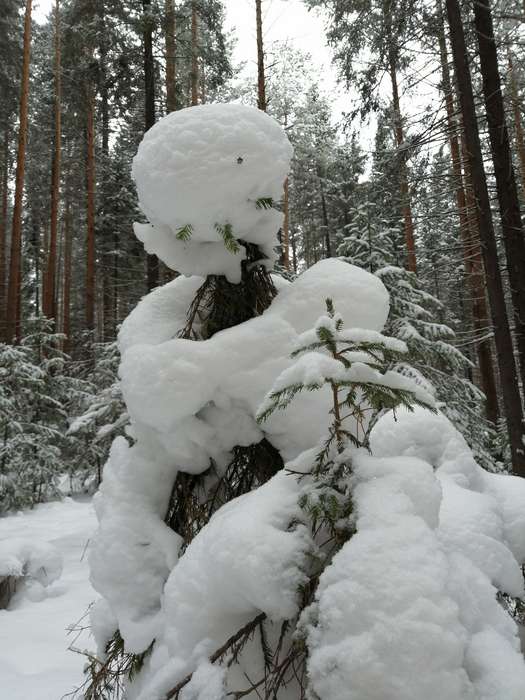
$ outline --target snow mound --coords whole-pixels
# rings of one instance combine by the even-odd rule
[[[144,136],[133,162],[132,174],[136,183],[141,207],[151,225],[136,224],[135,233],[150,253],[156,253],[166,264],[184,274],[224,274],[234,283],[240,281],[240,263],[245,256],[243,247],[237,252],[231,252],[225,247],[220,228],[229,225],[234,238],[258,245],[271,262],[274,258],[273,249],[277,243],[276,235],[282,221],[282,214],[271,208],[271,202],[280,200],[292,153],[292,148],[283,130],[275,120],[260,110],[239,104],[211,104],[196,106],[173,112],[157,122]]]
[[[0,577],[11,577],[31,579],[46,587],[59,578],[62,572],[62,557],[56,548],[49,543],[21,538],[11,538],[5,541],[0,541]]]
[[[376,459],[363,456],[353,462],[358,483],[353,496],[358,510],[357,532],[334,558],[333,562],[321,576],[317,593],[317,624],[309,627],[308,638],[310,653],[308,668],[313,690],[323,700],[443,700],[460,700],[476,697],[467,693],[469,682],[462,663],[465,634],[459,621],[457,605],[447,589],[448,564],[445,552],[441,549],[436,532],[440,490],[429,465],[418,459]]]
[[[525,687],[525,664],[520,651],[516,624],[496,600],[498,591],[523,597],[523,578],[520,568],[525,558],[525,484],[517,477],[487,473],[477,465],[464,439],[444,416],[416,408],[413,413],[402,410],[384,415],[374,427],[370,439],[373,456],[359,455],[354,459],[354,502],[357,513],[357,532],[339,552],[320,578],[314,609],[303,617],[310,649],[309,672],[314,692],[323,700],[418,700],[423,697],[430,700],[519,700]]]

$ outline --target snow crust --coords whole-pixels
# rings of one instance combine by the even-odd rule
[[[167,265],[184,274],[193,275],[222,274],[235,283],[240,281],[241,263],[245,256],[245,249],[241,247],[236,253],[228,251],[216,227],[230,224],[234,238],[259,245],[271,265],[275,259],[274,248],[277,244],[277,234],[282,222],[282,214],[274,209],[256,204],[260,199],[280,201],[292,154],[292,148],[285,133],[275,120],[260,110],[239,104],[208,104],[175,111],[161,119],[145,134],[133,163],[132,175],[136,183],[141,207],[150,224],[135,224],[135,233],[148,252],[157,254]],[[179,240],[176,234],[187,226],[187,240]]]

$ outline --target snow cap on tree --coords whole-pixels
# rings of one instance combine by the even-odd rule
[[[275,258],[273,250],[277,243],[276,235],[282,223],[282,214],[271,207],[273,202],[281,198],[293,150],[284,131],[274,119],[257,109],[239,104],[210,104],[196,106],[171,113],[159,121],[146,133],[133,162],[133,174],[137,187],[141,207],[151,224],[135,224],[135,232],[149,253],[154,253],[170,267],[184,274],[223,274],[234,284],[241,280],[241,263],[246,257],[246,244],[255,244],[271,264]]]

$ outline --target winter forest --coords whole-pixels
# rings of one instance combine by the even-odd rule
[[[7,700],[524,700],[525,688],[525,1],[521,0],[40,0],[0,0],[0,698]]]

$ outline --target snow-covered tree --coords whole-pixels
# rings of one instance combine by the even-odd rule
[[[455,345],[455,334],[451,327],[444,322],[444,306],[438,299],[423,288],[415,274],[401,266],[397,244],[400,232],[398,227],[389,226],[387,221],[382,219],[374,202],[362,204],[351,212],[352,221],[345,229],[346,234],[338,249],[339,254],[352,263],[366,268],[380,278],[389,292],[390,308],[387,329],[391,335],[404,341],[409,349],[408,364],[403,362],[396,365],[399,372],[416,378],[436,397],[444,412],[472,446],[477,459],[485,466],[494,469],[495,453],[491,455],[494,445],[494,428],[485,419],[483,411],[484,394],[469,380],[468,372],[472,364]]]
[[[91,581],[101,596],[90,615],[99,650],[91,656],[84,698],[116,697],[121,690],[133,700],[224,700],[227,696],[335,700],[421,700],[472,700],[496,682],[506,700],[514,700],[525,679],[525,664],[517,649],[516,626],[496,600],[497,589],[516,596],[522,589],[523,517],[515,517],[525,498],[521,480],[484,472],[446,416],[413,405],[434,403],[421,381],[393,370],[407,355],[405,341],[380,334],[388,315],[388,293],[378,276],[338,259],[321,260],[289,283],[269,274],[280,216],[270,205],[279,197],[291,154],[285,134],[267,114],[239,105],[207,105],[171,113],[146,134],[133,165],[142,207],[151,223],[134,226],[147,248],[184,274],[145,297],[125,321],[119,335],[121,387],[131,421],[126,437],[115,438],[95,503],[99,524],[90,552]],[[483,604],[474,608],[468,601],[473,590]],[[510,666],[493,663],[504,654]]]

